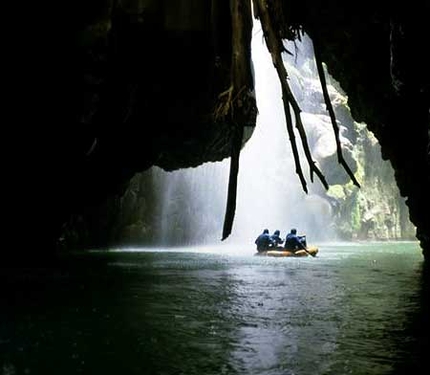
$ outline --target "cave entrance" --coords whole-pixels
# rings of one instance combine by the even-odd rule
[[[241,152],[236,213],[233,231],[227,243],[249,243],[264,228],[279,229],[284,236],[289,229],[295,227],[316,241],[345,240],[381,240],[414,239],[415,228],[409,221],[407,208],[394,180],[394,173],[389,162],[382,160],[379,143],[364,124],[355,122],[350,113],[346,95],[338,84],[326,73],[328,90],[339,126],[343,154],[362,186],[358,189],[337,162],[335,141],[329,116],[325,106],[313,53],[312,41],[305,35],[302,40],[285,46],[293,55],[283,54],[284,63],[289,73],[289,83],[302,111],[301,115],[312,154],[330,184],[328,191],[317,181],[309,185],[309,193],[304,192],[297,177],[285,123],[281,87],[258,25],[253,31],[252,48],[257,104],[259,112],[255,129]],[[96,215],[75,217],[67,228],[66,235],[82,238],[82,232],[110,233],[108,243],[136,244],[156,246],[194,245],[220,242],[227,192],[229,160],[219,162],[203,164],[199,167],[168,172],[156,167],[134,176],[126,192],[117,202],[117,207],[110,202],[99,210],[106,210]],[[94,217],[110,217],[107,221],[95,221]],[[304,150],[299,150],[302,159]]]

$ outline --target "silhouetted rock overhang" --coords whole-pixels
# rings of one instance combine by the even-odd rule
[[[17,105],[22,115],[14,141],[4,147],[10,160],[7,171],[6,211],[8,219],[6,235],[21,244],[16,253],[49,253],[53,248],[62,224],[70,214],[100,202],[121,189],[134,174],[155,165],[170,170],[222,159],[231,156],[231,146],[237,127],[254,127],[256,117],[249,47],[249,19],[240,13],[251,4],[245,0],[163,2],[156,0],[100,1],[93,3],[75,2],[64,16],[38,18],[28,33],[24,50],[28,63],[27,69],[22,71],[25,96]],[[384,158],[391,161],[401,193],[405,197],[425,255],[430,254],[429,203],[429,57],[420,51],[428,44],[427,17],[429,13],[429,3],[393,5],[387,6],[373,2],[361,2],[354,5],[333,0],[290,2],[272,0],[260,3],[275,7],[272,17],[281,38],[294,39],[304,31],[313,38],[329,71],[348,94],[350,108],[356,120],[366,122],[381,144]],[[242,54],[235,62],[238,47]]]

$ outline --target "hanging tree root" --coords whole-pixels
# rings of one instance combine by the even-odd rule
[[[226,117],[229,116],[234,119],[234,107],[238,105],[234,103],[242,102],[243,99],[240,98],[241,94],[246,88],[244,85],[240,90],[236,90],[232,84],[227,90],[218,95],[219,102],[218,102],[213,113],[213,117],[215,122],[221,121],[225,121]],[[234,91],[238,91],[237,92],[233,98]]]
[[[215,122],[219,121],[224,119],[228,114],[233,112],[233,101],[232,96],[234,88],[232,84],[228,89],[218,95],[218,99],[219,101],[216,106],[214,110],[213,117]]]
[[[243,126],[237,126],[234,131],[232,143],[232,150],[230,162],[230,168],[228,190],[226,208],[222,236],[221,240],[225,240],[231,233],[233,225],[236,207],[237,193],[237,186],[239,167],[239,163],[240,153],[243,135]]]
[[[282,99],[283,100],[285,117],[286,117],[287,129],[289,136],[290,141],[292,148],[295,164],[296,172],[298,175],[304,191],[308,194],[307,184],[302,171],[301,168],[299,156],[293,128],[293,124],[291,115],[289,102],[287,97],[282,89],[283,94]]]
[[[250,115],[251,108],[255,106],[255,97],[251,94],[254,90],[250,64],[251,56],[252,18],[251,5],[250,0],[230,0],[232,32],[231,86],[218,96],[219,102],[215,107],[214,114],[215,121],[225,121],[232,124],[233,132],[231,144],[231,158],[226,209],[222,237],[224,241],[231,233],[235,216],[240,153],[242,146],[242,142],[244,130],[244,125],[247,121]]]
[[[244,131],[244,124],[248,115],[247,113],[255,104],[255,98],[244,85],[233,98],[234,87],[233,84],[230,88],[219,95],[220,102],[216,107],[214,114],[215,121],[224,121],[231,122],[233,130],[231,145],[231,154],[229,179],[226,210],[222,236],[222,240],[225,240],[231,233],[233,225],[236,207],[237,185],[239,166],[239,161]]]
[[[305,155],[309,165],[311,182],[313,182],[313,172],[317,175],[325,188],[328,189],[328,185],[324,176],[317,166],[311,155],[306,135],[300,115],[301,111],[287,82],[288,76],[285,66],[282,59],[282,53],[285,49],[282,43],[282,38],[276,33],[269,10],[269,6],[266,0],[253,0],[256,15],[257,19],[260,19],[267,47],[272,56],[272,60],[278,75],[282,89],[285,116],[286,116],[287,129],[292,149],[297,173],[301,182],[303,190],[308,194],[307,186],[300,163],[300,159],[295,139],[290,109],[290,104],[293,109],[295,118],[295,123],[299,133]]]
[[[360,187],[360,185],[356,179],[352,171],[346,162],[343,156],[339,134],[339,128],[336,120],[335,115],[330,99],[327,88],[327,86],[319,47],[318,38],[314,36],[313,40],[315,60],[322,88],[325,104],[326,102],[326,107],[329,113],[333,129],[335,136],[337,151],[338,161],[344,168],[347,173],[350,177],[356,187]]]

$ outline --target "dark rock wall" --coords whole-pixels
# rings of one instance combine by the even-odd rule
[[[20,47],[28,62],[27,69],[16,69],[22,79],[22,86],[14,82],[20,94],[16,102],[19,115],[6,145],[8,182],[6,195],[7,239],[20,242],[17,258],[48,254],[54,249],[62,226],[69,219],[70,214],[90,211],[115,193],[120,193],[134,174],[155,165],[169,170],[189,166],[196,166],[208,160],[222,160],[230,155],[232,131],[230,123],[213,117],[219,94],[230,88],[232,59],[231,16],[228,2],[209,2],[193,1],[171,2],[146,0],[114,1],[100,1],[90,3],[79,1],[63,9],[56,8],[45,14],[35,13]],[[255,124],[256,110],[243,114],[248,126]],[[252,84],[251,70],[242,72]],[[239,56],[247,62],[247,56]],[[35,243],[40,250],[34,251]]]
[[[409,6],[399,8],[360,2],[356,9],[348,8],[346,3],[334,1],[313,6],[304,27],[309,29],[311,37],[317,41],[329,71],[339,82],[348,95],[350,107],[355,120],[365,122],[380,142],[383,158],[390,161],[395,171],[396,180],[402,196],[406,197],[411,221],[417,226],[417,236],[425,253],[429,254],[430,228],[426,207],[429,207],[430,176],[429,151],[430,97],[429,56],[422,53],[422,49],[429,41],[425,20],[430,13],[430,6],[428,2],[419,2]]]
[[[233,27],[230,5],[238,1],[215,1],[100,0],[92,3],[80,1],[66,7],[58,6],[36,14],[15,36],[12,54],[19,63],[7,72],[12,83],[13,121],[8,124],[3,151],[6,159],[5,210],[7,221],[4,241],[13,240],[17,247],[7,251],[18,256],[49,254],[58,238],[62,225],[71,215],[101,203],[106,197],[119,192],[134,174],[155,165],[168,169],[197,165],[205,161],[222,159],[230,155],[231,123],[213,121],[212,114],[219,94],[227,89],[231,82],[232,46],[231,35]],[[280,20],[301,26],[316,41],[330,72],[347,93],[351,110],[355,120],[366,122],[381,143],[383,156],[393,164],[401,194],[406,196],[412,222],[416,225],[423,249],[429,254],[429,221],[427,215],[429,184],[429,59],[423,50],[428,43],[427,20],[429,5],[425,2],[401,4],[401,9],[372,2],[349,3],[337,1],[282,2]],[[255,111],[250,111],[244,121],[249,125],[255,120]]]

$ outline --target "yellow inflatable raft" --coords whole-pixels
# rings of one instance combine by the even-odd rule
[[[262,256],[283,257],[302,257],[311,256],[315,257],[317,254],[319,250],[316,246],[307,246],[307,251],[305,250],[298,250],[295,252],[289,251],[282,248],[279,248],[279,250],[271,250],[260,252],[258,252],[254,255],[258,256]]]

